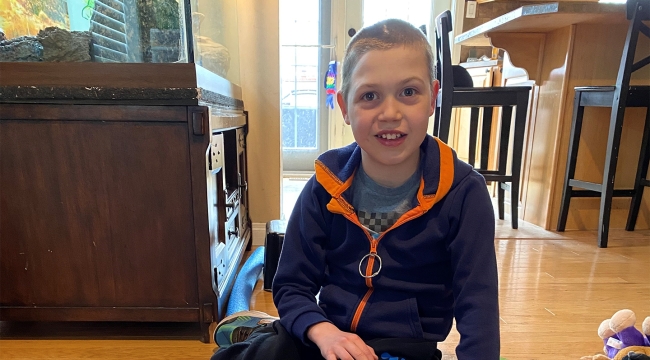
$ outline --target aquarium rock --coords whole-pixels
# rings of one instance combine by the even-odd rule
[[[47,27],[39,32],[37,37],[43,46],[43,61],[64,62],[84,62],[91,61],[90,50],[91,52],[91,34],[87,31],[71,31],[55,27]]]
[[[180,57],[180,30],[176,29],[150,29],[150,38],[152,61],[154,63],[170,63],[179,61]]]
[[[43,47],[36,37],[30,36],[23,36],[8,40],[4,40],[0,41],[0,62],[13,62],[36,61],[43,61]]]

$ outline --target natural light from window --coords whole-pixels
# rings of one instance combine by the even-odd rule
[[[318,128],[317,123],[318,98],[319,24],[319,1],[289,0],[283,0],[280,4],[280,40],[281,88],[282,144],[283,150],[315,149],[317,145]]]

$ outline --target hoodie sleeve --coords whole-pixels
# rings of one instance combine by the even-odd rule
[[[459,360],[475,359],[498,360],[500,351],[498,290],[497,268],[494,241],[495,241],[495,226],[494,211],[484,178],[476,172],[463,180],[460,186],[465,188],[456,194],[453,203],[454,211],[451,212],[451,233],[449,245],[453,275],[454,313],[457,329],[460,334],[460,341],[456,353]]]
[[[319,201],[318,192],[323,199],[328,196],[325,192],[312,177],[305,186],[298,199],[288,222],[278,266],[272,285],[274,303],[278,309],[281,324],[295,337],[307,344],[306,332],[309,327],[320,322],[329,321],[324,312],[317,304],[315,296],[319,292],[325,276],[325,254],[324,247],[328,234],[326,218],[326,206]]]

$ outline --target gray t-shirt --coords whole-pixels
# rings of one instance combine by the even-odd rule
[[[412,208],[412,203],[419,187],[421,173],[419,169],[403,184],[395,188],[385,187],[377,183],[373,180],[363,171],[363,167],[360,165],[352,184],[352,204],[356,211],[360,222],[366,227],[375,238],[394,224],[399,218],[399,217]]]

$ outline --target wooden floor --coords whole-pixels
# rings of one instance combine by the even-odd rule
[[[639,322],[650,314],[650,229],[631,232],[612,229],[608,249],[597,249],[595,232],[572,232],[560,233],[548,232],[523,222],[518,230],[511,230],[508,222],[499,221],[496,244],[500,278],[501,332],[502,355],[509,360],[520,359],[578,359],[582,356],[598,353],[603,345],[597,334],[598,324],[618,310],[628,308],[636,312]],[[94,324],[37,323],[26,324],[0,322],[0,359],[209,359],[215,348],[215,344],[204,344],[197,340],[197,329],[193,326],[173,324]],[[259,281],[250,308],[277,315],[270,293],[262,290]],[[445,359],[455,359],[454,350],[459,338],[455,330],[440,347],[445,354]]]

